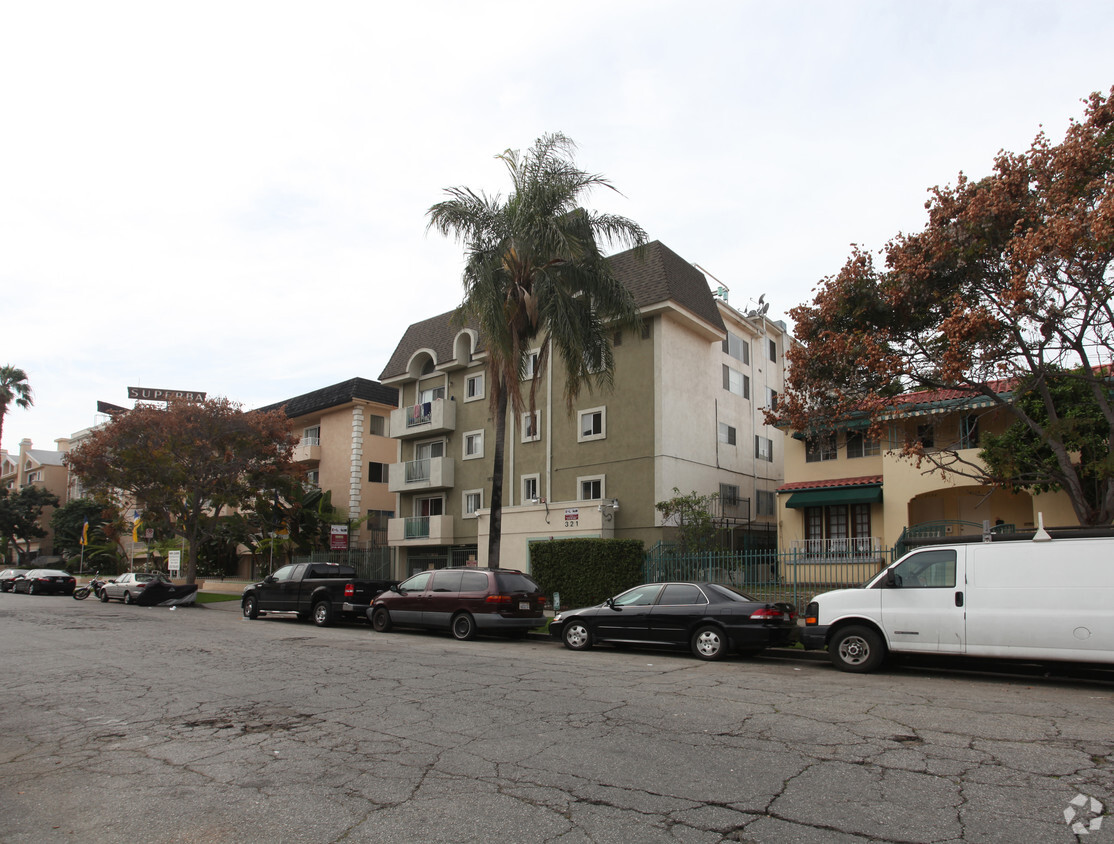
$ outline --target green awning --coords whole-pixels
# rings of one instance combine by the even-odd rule
[[[814,506],[825,506],[837,504],[848,504],[875,503],[882,500],[882,490],[880,485],[864,487],[839,487],[799,491],[792,493],[786,503],[786,507],[793,508],[802,508]]]

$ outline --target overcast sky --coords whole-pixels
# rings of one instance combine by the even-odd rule
[[[35,407],[8,411],[2,446],[12,452],[26,436],[40,449],[95,423],[97,399],[128,407],[127,386],[205,391],[255,408],[357,376],[377,379],[406,326],[460,304],[461,248],[426,229],[426,212],[450,185],[505,192],[504,167],[492,157],[507,148],[526,149],[544,132],[562,131],[576,141],[580,166],[607,176],[623,194],[595,193],[589,205],[636,219],[651,236],[724,281],[737,308],[766,293],[774,319],[810,297],[819,280],[840,270],[853,242],[878,250],[897,232],[922,229],[928,187],[989,172],[996,151],[1026,149],[1041,126],[1057,142],[1088,93],[1114,86],[1114,5],[1110,1],[776,2],[476,2],[85,2],[6,2],[0,15],[0,361],[28,371]]]

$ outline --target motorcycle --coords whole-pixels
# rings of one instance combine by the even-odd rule
[[[74,600],[83,600],[91,594],[99,596],[100,589],[104,586],[107,580],[99,578],[99,572],[93,576],[90,582],[86,585],[76,588],[73,594]]]

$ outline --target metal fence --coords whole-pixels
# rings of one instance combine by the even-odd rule
[[[682,552],[672,546],[660,544],[648,551],[644,560],[644,577],[646,582],[684,581],[710,581],[732,586],[756,598],[772,601],[787,601],[802,609],[816,595],[829,590],[862,585],[895,559],[891,551],[883,549],[860,555],[822,556],[801,551],[782,553],[772,550],[759,550],[728,552]]]
[[[309,555],[293,557],[295,563],[326,562],[353,566],[359,579],[374,580],[392,580],[393,564],[393,549],[386,547],[374,547],[364,549],[344,551],[320,551]]]

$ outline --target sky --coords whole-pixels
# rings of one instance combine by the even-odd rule
[[[618,190],[593,192],[588,206],[636,220],[646,232],[729,288],[729,302],[742,310],[764,293],[773,319],[782,319],[843,265],[854,243],[878,251],[896,234],[923,229],[929,188],[989,173],[998,150],[1025,150],[1041,129],[1058,142],[1089,93],[1114,87],[1114,5],[1107,0],[923,0],[661,1],[383,3],[344,1],[97,2],[3,3],[0,17],[0,363],[24,369],[34,392],[32,409],[10,408],[3,424],[3,448],[16,453],[23,437],[42,449],[98,422],[97,400],[129,407],[128,386],[205,392],[257,408],[358,376],[376,380],[408,324],[453,309],[461,300],[462,247],[426,229],[428,209],[453,185],[506,195],[505,167],[494,157],[506,149],[526,150],[540,135],[559,130],[576,141],[578,165],[608,178]]]

